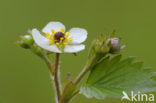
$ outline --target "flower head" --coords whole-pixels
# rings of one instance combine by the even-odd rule
[[[36,44],[44,49],[46,49],[46,50],[58,53],[64,53],[62,52],[73,53],[78,52],[84,49],[85,49],[85,45],[81,44],[81,43],[85,41],[87,37],[87,31],[85,29],[79,28],[73,28],[71,29],[67,32],[65,32],[65,26],[60,22],[51,22],[47,24],[42,30],[42,31],[45,35],[44,37],[37,29],[33,29],[32,31],[32,35]]]

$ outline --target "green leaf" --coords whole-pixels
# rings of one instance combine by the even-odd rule
[[[147,92],[156,91],[156,81],[152,78],[151,71],[150,73],[148,69],[145,70],[142,66],[144,64],[141,62],[134,62],[134,57],[130,57],[126,59],[122,60],[121,59],[121,55],[119,55],[112,58],[108,57],[104,59],[95,66],[94,67],[90,72],[88,79],[85,85],[81,87],[80,92],[81,93],[85,95],[86,97],[90,98],[94,97],[98,99],[103,99],[106,97],[117,97],[121,98],[122,94],[123,90],[124,91],[129,94],[131,91],[138,92]]]

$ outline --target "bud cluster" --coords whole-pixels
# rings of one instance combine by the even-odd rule
[[[90,48],[89,56],[87,66],[91,67],[98,63],[99,61],[105,57],[106,57],[107,54],[113,54],[120,53],[120,52],[122,48],[122,46],[120,44],[120,39],[115,37],[109,37],[105,38],[101,35],[100,37],[96,37],[95,40],[94,39]]]
[[[20,40],[16,41],[16,44],[22,47],[22,48],[31,50],[31,51],[41,57],[43,57],[44,53],[45,53],[44,50],[36,45],[31,34],[29,33],[25,35],[21,35],[20,34],[19,39]]]
[[[26,49],[30,49],[34,42],[34,41],[31,35],[27,34],[28,35],[24,35],[20,36],[20,40],[15,43],[20,46],[21,46],[21,47]]]

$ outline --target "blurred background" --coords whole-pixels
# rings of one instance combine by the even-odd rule
[[[29,28],[37,28],[41,29],[50,21],[60,21],[65,24],[67,29],[70,29],[72,27],[80,27],[84,28],[88,30],[88,38],[86,42],[86,49],[78,54],[78,56],[74,56],[71,54],[62,54],[61,60],[61,64],[62,78],[64,78],[69,71],[72,74],[73,78],[80,72],[84,65],[87,58],[87,53],[91,42],[96,35],[111,33],[113,29],[117,29],[117,36],[124,38],[122,39],[126,45],[124,56],[137,56],[138,60],[143,60],[146,67],[153,67],[152,71],[156,71],[156,39],[156,32],[155,34],[156,26],[156,0],[0,0],[0,65],[0,103],[54,103],[55,98],[53,98],[54,94],[47,67],[45,63],[39,58],[33,54],[29,51],[21,48],[13,44],[19,34],[25,34]],[[120,99],[105,98],[105,100],[87,99],[81,95],[77,95],[72,101],[72,103],[121,103]]]

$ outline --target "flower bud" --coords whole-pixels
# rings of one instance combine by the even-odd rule
[[[34,41],[31,35],[23,35],[25,36],[20,36],[20,38],[21,40],[16,42],[17,45],[19,45],[24,48],[27,49],[31,48],[32,44],[33,46]]]
[[[21,36],[21,40],[25,43],[29,45],[31,45],[35,42],[34,41],[31,35],[23,35],[25,36]]]
[[[16,44],[17,45],[18,45],[25,49],[29,49],[30,51],[44,59],[44,57],[46,53],[47,52],[35,44],[32,36],[30,33],[32,32],[30,31],[29,30],[29,34],[18,37],[21,39],[15,42]]]
[[[87,65],[91,66],[91,67],[98,63],[102,58],[106,56],[106,54],[108,54],[110,50],[110,48],[108,44],[106,43],[106,39],[101,35],[100,37],[95,39],[92,43],[92,45],[91,45],[89,54],[88,63]]]
[[[109,43],[110,49],[109,53],[114,53],[119,52],[121,47],[120,48],[119,38],[108,38],[106,42],[108,45]]]
[[[106,43],[104,39],[105,38],[100,37],[102,38],[97,38],[93,41],[93,45],[92,49],[96,50],[95,51],[95,52],[100,53],[107,53],[108,52],[110,48],[109,47]]]
[[[23,48],[28,49],[30,48],[30,46],[26,44],[21,40],[22,41],[18,41],[15,43]]]
[[[113,54],[118,53],[121,49],[121,47],[119,41],[121,39],[117,38],[113,38],[109,37],[110,38],[105,38],[101,35],[100,37],[95,39],[92,43],[90,50],[89,55],[87,66],[90,68],[91,68],[99,62],[104,58],[108,55],[106,54]]]

